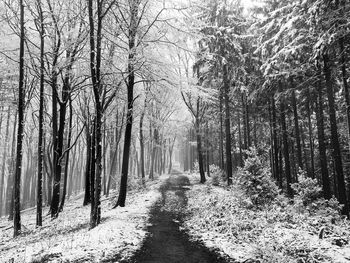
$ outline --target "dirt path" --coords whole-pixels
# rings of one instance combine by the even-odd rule
[[[183,210],[187,203],[185,192],[188,189],[189,181],[186,176],[179,174],[172,174],[169,179],[165,181],[161,188],[162,198],[151,210],[151,216],[148,229],[149,235],[144,242],[142,247],[132,258],[127,260],[127,262],[140,263],[149,263],[153,262],[158,263],[200,263],[229,262],[224,259],[220,258],[215,252],[211,251],[202,244],[198,242],[194,242],[190,240],[187,234],[179,229],[183,214]]]

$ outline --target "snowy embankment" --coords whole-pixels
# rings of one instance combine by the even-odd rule
[[[335,222],[332,218],[310,214],[306,212],[300,212],[291,205],[282,205],[277,202],[263,209],[254,209],[249,205],[249,201],[242,193],[238,187],[229,188],[211,185],[210,181],[203,185],[198,184],[198,176],[188,175],[193,185],[187,193],[188,201],[188,215],[184,223],[184,227],[194,239],[203,241],[206,246],[217,249],[229,256],[237,262],[274,262],[278,263],[297,262],[314,262],[341,263],[350,262],[350,221],[340,217]]]
[[[142,242],[146,235],[146,226],[149,216],[149,210],[160,197],[159,186],[165,177],[164,175],[161,180],[152,182],[147,184],[146,188],[128,192],[126,207],[122,208],[110,209],[115,201],[115,193],[112,193],[109,198],[102,198],[102,223],[93,229],[89,230],[90,206],[82,206],[83,199],[82,195],[75,197],[69,201],[57,219],[51,220],[48,215],[44,217],[43,227],[35,228],[35,209],[28,210],[22,213],[22,224],[23,234],[17,238],[12,238],[13,233],[12,222],[7,221],[5,218],[0,219],[0,263],[15,262],[106,262],[113,259],[120,259],[127,258],[136,250],[140,247]],[[45,212],[47,215],[48,211],[46,208]]]

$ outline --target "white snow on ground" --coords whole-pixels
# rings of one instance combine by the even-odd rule
[[[213,220],[211,215],[216,212],[210,211],[205,202],[209,202],[211,198],[216,196],[219,200],[229,196],[227,189],[220,187],[213,186],[207,187],[211,184],[210,177],[206,185],[199,184],[199,175],[188,174],[191,184],[191,190],[186,193],[189,198],[188,206],[196,211],[201,207],[205,206],[207,208],[200,214],[195,214],[185,220],[183,228],[188,231],[192,238],[196,240],[200,240],[209,248],[217,249],[238,262],[248,262],[257,255],[266,255],[277,252],[278,254],[281,247],[291,253],[298,253],[297,257],[307,253],[315,261],[307,261],[307,262],[350,263],[350,240],[349,236],[350,230],[348,222],[344,222],[341,226],[333,225],[332,234],[321,240],[314,228],[309,225],[311,218],[305,218],[305,222],[302,221],[297,224],[288,224],[281,222],[267,222],[266,218],[259,214],[255,214],[251,211],[245,211],[241,210],[242,215],[231,214],[231,227],[243,226],[247,217],[251,217],[250,220],[254,221],[257,225],[246,225],[252,227],[248,232],[254,237],[245,234],[243,230],[239,231],[235,228],[231,230],[238,233],[238,237],[227,232],[218,225],[215,229],[210,227],[207,220]],[[283,255],[274,261],[272,261],[272,256],[263,262],[291,262],[290,259],[283,259]],[[341,246],[333,244],[335,240],[342,240],[346,243]],[[315,225],[319,224],[322,218],[314,217]],[[327,257],[326,261],[319,259],[320,256]],[[294,262],[304,262],[306,261],[291,261]]]
[[[44,262],[98,262],[104,259],[113,258],[114,255],[119,255],[123,258],[128,258],[133,252],[139,248],[146,235],[146,226],[149,216],[149,211],[151,207],[160,197],[159,186],[167,177],[162,175],[162,179],[152,183],[148,183],[146,189],[138,191],[129,191],[127,196],[126,207],[122,208],[110,209],[115,201],[115,193],[112,193],[110,198],[102,198],[102,223],[92,230],[89,230],[90,206],[82,207],[83,197],[82,195],[68,201],[63,211],[56,220],[51,220],[49,215],[44,216],[43,226],[39,228],[35,228],[35,208],[22,213],[22,224],[23,234],[17,238],[12,237],[13,233],[12,222],[7,221],[5,218],[0,219],[0,263],[15,262],[34,262],[43,259],[49,259]],[[48,213],[47,207],[44,212]]]

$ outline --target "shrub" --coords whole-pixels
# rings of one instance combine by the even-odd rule
[[[215,186],[221,185],[219,184],[224,181],[225,175],[224,171],[221,170],[217,165],[213,164],[209,166],[210,173],[211,179],[211,184]]]
[[[199,165],[198,161],[195,161],[194,164],[193,169],[193,173],[199,173]]]
[[[307,206],[321,197],[322,189],[323,188],[319,187],[316,179],[309,178],[306,176],[306,172],[302,170],[299,170],[298,177],[299,182],[295,183],[291,185],[292,189],[295,191],[296,197],[295,195],[295,200],[301,202],[305,206]]]
[[[295,196],[294,200],[296,205],[299,209],[302,208],[307,208],[310,213],[319,214],[326,217],[329,216],[332,218],[337,218],[339,217],[342,206],[334,196],[329,200],[325,200],[322,196],[322,188],[318,184],[317,179],[308,178],[305,171],[299,170],[298,176],[299,182],[291,185],[292,188],[295,192]]]
[[[261,160],[261,156],[258,156],[257,151],[253,148],[247,152],[248,157],[245,161],[244,167],[238,171],[238,179],[240,185],[244,191],[250,198],[253,204],[257,206],[266,204],[271,202],[278,195],[279,191],[277,186],[272,179],[270,170],[268,166],[263,164]]]

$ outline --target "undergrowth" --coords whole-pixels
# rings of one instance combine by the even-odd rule
[[[340,215],[341,207],[335,198],[328,200],[321,199],[321,193],[316,181],[306,177],[304,172],[300,171],[298,184],[294,184],[295,198],[293,203],[280,193],[256,152],[252,152],[243,169],[239,170],[234,177],[233,187],[219,187],[214,183],[209,183],[204,186],[197,185],[189,192],[188,217],[185,221],[185,226],[193,235],[212,240],[226,240],[228,245],[225,251],[233,257],[238,250],[246,250],[245,256],[235,257],[238,262],[249,260],[256,262],[347,262],[344,251],[350,251],[350,222]]]

